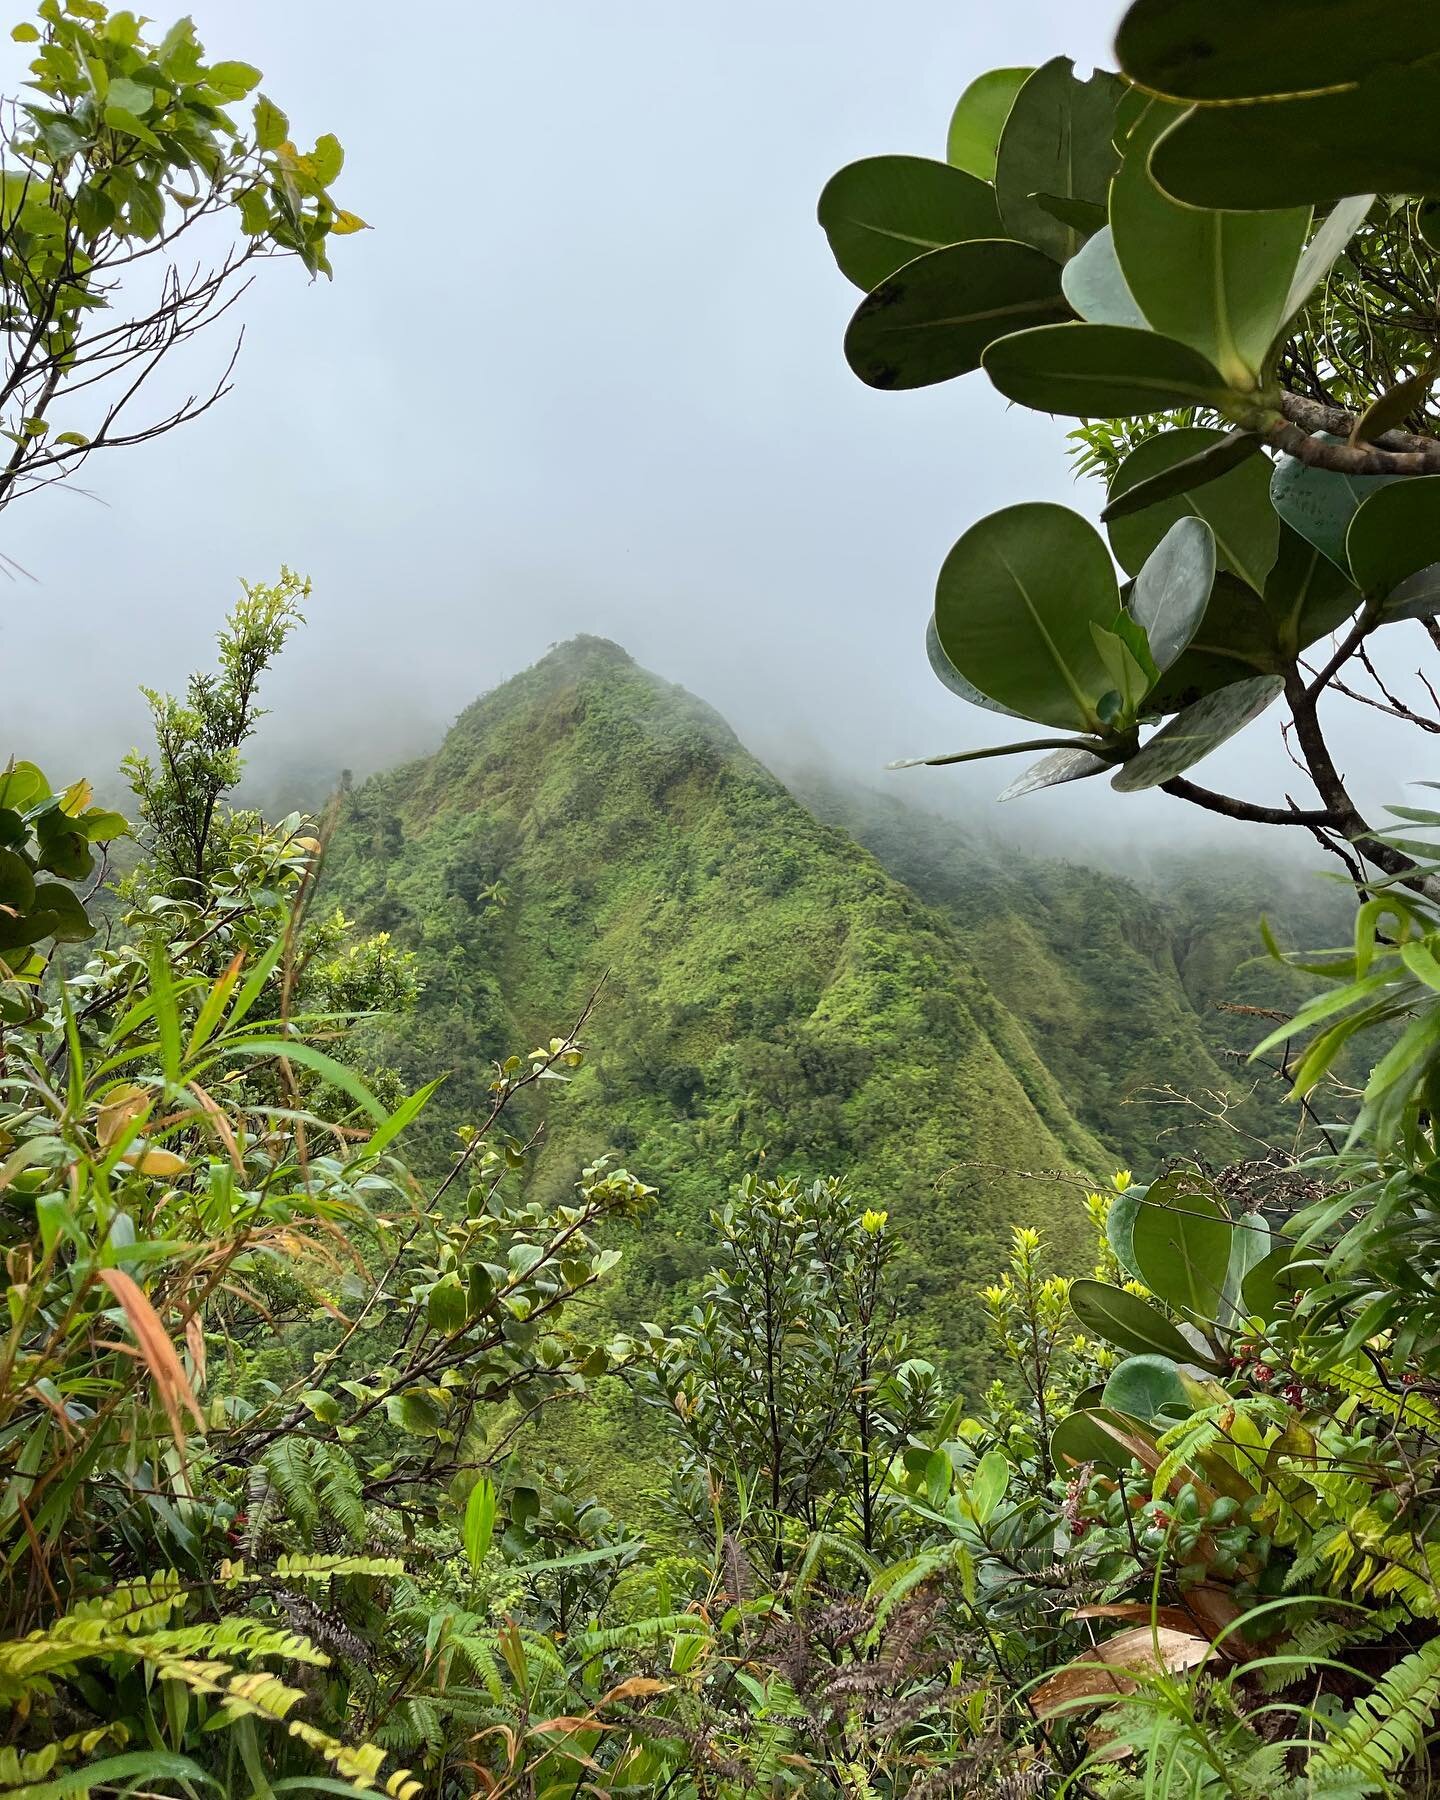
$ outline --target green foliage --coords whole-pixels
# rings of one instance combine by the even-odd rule
[[[1245,8],[1223,7],[1182,27],[1164,5],[1136,0],[1119,28],[1119,75],[1098,71],[1082,84],[1063,57],[1027,74],[995,70],[966,93],[952,126],[967,184],[991,184],[1004,235],[997,238],[971,185],[965,207],[930,205],[924,233],[903,234],[919,193],[946,193],[957,168],[906,157],[906,179],[866,187],[865,231],[889,247],[882,270],[863,267],[843,234],[836,253],[851,279],[875,278],[846,335],[846,357],[871,385],[903,388],[953,378],[979,365],[1002,395],[1033,410],[1081,418],[1082,464],[1109,477],[1112,550],[1136,581],[1123,592],[1104,546],[1082,519],[1053,506],[1012,506],[969,527],[938,579],[931,663],[958,697],[1082,735],[930,757],[932,765],[1045,748],[1053,753],[1009,788],[1006,797],[1110,771],[1118,792],[1161,786],[1214,810],[1279,824],[1297,813],[1194,790],[1185,775],[1284,693],[1300,755],[1320,797],[1303,821],[1345,857],[1357,852],[1391,875],[1410,866],[1406,854],[1380,842],[1351,799],[1322,734],[1316,704],[1353,658],[1369,677],[1367,639],[1387,623],[1432,616],[1438,599],[1440,442],[1425,433],[1434,381],[1434,255],[1422,222],[1438,170],[1423,128],[1433,85],[1434,18],[1387,19],[1379,37],[1403,36],[1414,58],[1376,59],[1365,7],[1328,6],[1324,53],[1294,46],[1314,33],[1284,8],[1257,33]],[[1176,634],[1156,612],[1144,563],[1177,520],[1202,522],[1215,554],[1190,556]],[[1291,53],[1332,73],[1303,92],[1281,77]],[[1309,645],[1349,625],[1343,643],[1319,672],[1301,660]],[[1380,708],[1413,723],[1414,712],[1381,688]],[[835,240],[833,183],[821,216]],[[1366,495],[1349,482],[1388,482]]]
[[[291,140],[287,116],[258,89],[261,71],[236,59],[209,62],[188,17],[152,38],[146,18],[90,0],[41,0],[36,23],[18,23],[10,33],[30,59],[21,97],[5,102],[3,179],[0,183],[0,301],[5,323],[4,435],[13,447],[0,470],[0,503],[70,475],[95,451],[150,438],[198,416],[225,393],[228,379],[166,411],[136,418],[136,396],[162,360],[223,315],[262,257],[294,255],[311,274],[330,274],[329,239],[363,229],[363,221],[339,207],[329,192],[344,163],[341,145],[327,133],[306,153]],[[194,261],[189,248],[208,227],[216,245],[214,265]]]

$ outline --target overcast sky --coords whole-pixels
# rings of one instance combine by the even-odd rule
[[[137,684],[177,685],[200,663],[241,575],[262,580],[284,562],[314,578],[310,623],[268,688],[267,758],[368,769],[433,743],[463,705],[577,630],[601,633],[718,706],[762,754],[833,754],[858,767],[995,738],[996,726],[934,683],[921,644],[936,572],[952,541],[981,514],[1021,499],[1051,498],[1094,512],[1099,490],[1071,480],[1062,423],[1006,408],[980,375],[910,395],[872,393],[847,371],[840,338],[858,296],[836,271],[813,215],[823,181],[849,159],[889,150],[941,155],[953,99],[978,71],[1070,53],[1082,69],[1106,58],[1117,7],[1094,0],[955,5],[953,0],[606,0],[430,0],[411,8],[358,0],[189,0],[211,54],[254,61],[304,144],[331,129],[348,152],[336,196],[375,228],[335,245],[336,280],[310,285],[297,264],[269,265],[243,306],[247,334],[233,397],[184,433],[91,463],[84,487],[23,502],[5,514],[3,549],[36,577],[9,587],[9,641],[43,677],[9,702],[4,749],[49,756],[53,778],[102,774],[145,728]],[[1177,806],[1070,787],[996,811],[988,801],[1015,766],[990,763],[975,775],[925,770],[892,777],[917,799],[971,793],[990,826],[1081,817],[1101,848]],[[1270,800],[1299,781],[1266,725],[1207,767],[1207,777]],[[1368,725],[1343,739],[1367,790],[1380,763]],[[191,381],[202,382],[226,349],[217,339],[195,350]]]

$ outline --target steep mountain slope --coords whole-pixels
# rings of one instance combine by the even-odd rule
[[[673,1312],[676,1289],[705,1264],[706,1215],[745,1171],[846,1172],[867,1203],[890,1210],[906,1241],[907,1310],[923,1341],[964,1358],[980,1335],[970,1288],[998,1263],[1012,1221],[1044,1223],[1064,1253],[1079,1244],[1078,1180],[1054,1180],[1057,1170],[1101,1175],[1114,1160],[1077,1118],[1028,1035],[976,966],[955,925],[907,890],[844,833],[819,821],[752,757],[709,707],[641,670],[614,644],[579,638],[469,708],[433,757],[370,781],[351,795],[328,862],[327,885],[347,910],[420,950],[427,986],[417,1015],[375,1035],[371,1053],[416,1081],[441,1066],[454,1071],[421,1144],[432,1161],[444,1158],[448,1128],[481,1112],[490,1059],[569,1023],[596,982],[606,976],[588,1033],[595,1054],[556,1105],[534,1180],[563,1188],[586,1159],[609,1148],[661,1189],[661,1206],[628,1248],[619,1305],[642,1316]]]
[[[1248,844],[1233,851],[1166,849],[1151,869],[1126,874],[1000,846],[906,796],[806,773],[790,778],[791,789],[817,816],[845,828],[921,898],[948,912],[995,993],[1021,1021],[1076,1113],[1141,1170],[1170,1153],[1233,1161],[1292,1138],[1299,1119],[1278,1068],[1249,1064],[1248,1052],[1272,1026],[1266,1013],[1291,1012],[1313,989],[1307,979],[1273,960],[1261,944],[1260,919],[1266,915],[1281,940],[1304,950],[1347,940],[1350,891],[1302,864],[1254,853]]]

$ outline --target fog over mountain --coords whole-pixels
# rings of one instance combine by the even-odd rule
[[[1054,498],[1096,512],[1100,489],[1072,480],[1061,423],[1010,410],[981,379],[901,396],[868,391],[845,368],[840,339],[856,295],[834,268],[813,211],[827,175],[854,157],[887,150],[939,153],[953,99],[979,70],[1070,53],[1080,65],[1107,57],[1114,6],[1019,0],[1003,8],[741,0],[710,10],[649,0],[500,7],[438,0],[414,9],[196,0],[193,14],[214,52],[256,57],[300,137],[334,129],[348,150],[339,196],[375,229],[336,246],[336,281],[308,290],[298,266],[268,267],[239,307],[247,331],[234,394],[193,428],[87,470],[85,488],[32,499],[8,515],[5,549],[28,573],[8,586],[3,627],[66,677],[10,699],[2,750],[83,762],[101,780],[145,726],[138,681],[178,683],[201,662],[239,576],[263,580],[285,562],[315,578],[310,624],[270,683],[257,770],[273,785],[302,772],[372,769],[431,747],[464,705],[578,630],[602,634],[720,708],[758,753],[785,766],[830,761],[876,776],[887,759],[996,739],[1006,728],[953,701],[930,677],[921,643],[936,571],[952,540],[985,511],[1024,498]],[[1098,855],[1120,855],[1158,818],[1175,831],[1218,828],[1161,797],[1118,802],[1098,783],[994,810],[1004,766],[896,776],[923,805],[971,805],[990,830],[1079,830]],[[1271,726],[1216,757],[1206,778],[1260,799],[1302,789]],[[1363,717],[1336,734],[1366,800],[1381,800],[1384,732]],[[173,375],[182,393],[213,378],[229,349],[220,332]],[[5,44],[5,80],[21,78],[19,48]]]

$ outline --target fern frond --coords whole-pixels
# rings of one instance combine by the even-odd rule
[[[1357,1700],[1342,1723],[1311,1761],[1317,1775],[1343,1774],[1357,1765],[1380,1779],[1394,1774],[1421,1750],[1432,1726],[1435,1709],[1440,1702],[1440,1637],[1411,1653],[1385,1675],[1370,1694]]]

